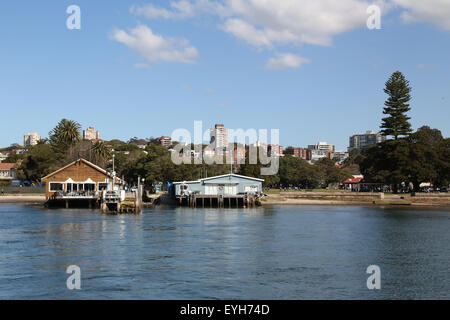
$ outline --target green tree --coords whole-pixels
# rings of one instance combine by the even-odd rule
[[[393,73],[387,82],[386,81],[384,92],[389,96],[385,103],[383,114],[387,115],[387,117],[383,118],[381,128],[384,129],[380,132],[387,136],[393,136],[396,141],[399,136],[406,136],[412,132],[411,126],[409,122],[410,118],[406,114],[410,109],[408,102],[409,102],[411,98],[410,94],[411,88],[408,81],[401,72],[398,71]]]
[[[72,153],[72,149],[75,143],[80,141],[81,137],[80,133],[81,125],[77,122],[72,120],[62,119],[53,130],[49,132],[49,138],[50,142],[55,149],[55,151],[65,154],[69,150],[70,155]]]
[[[39,182],[41,178],[54,171],[58,169],[61,164],[57,155],[49,144],[37,144],[29,149],[24,158],[20,163],[18,167],[19,171],[23,172],[23,175],[29,180],[33,182]]]
[[[336,166],[334,161],[327,158],[323,158],[316,162],[315,166],[318,171],[320,176],[322,177],[322,181],[320,181],[322,185],[327,186],[332,183],[341,183],[348,178],[352,176],[350,171],[346,169],[341,169]]]
[[[397,140],[388,140],[371,147],[367,148],[365,158],[360,165],[361,172],[364,176],[365,180],[369,182],[384,183],[393,185],[394,191],[396,193],[401,183],[409,180],[407,169],[410,162],[410,146],[408,141],[404,139],[399,139]]]
[[[109,148],[105,145],[105,143],[101,141],[96,141],[98,142],[93,143],[91,147],[91,151],[93,156],[93,162],[100,166],[100,167],[104,167],[106,163],[111,156],[111,152]]]
[[[438,156],[437,176],[436,178],[435,185],[442,186],[450,186],[450,160],[449,162],[450,156],[450,138],[446,138],[441,141],[437,146],[438,151],[439,149]]]
[[[432,129],[427,126],[423,126],[408,137],[409,147],[409,165],[405,169],[408,175],[409,180],[413,183],[415,190],[418,191],[420,183],[425,182],[433,182],[437,180],[438,175],[440,144],[444,140],[440,131],[436,129]]]

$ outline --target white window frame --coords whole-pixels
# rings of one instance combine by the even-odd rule
[[[53,192],[64,191],[66,190],[65,185],[65,183],[63,182],[51,181],[53,182],[49,182],[49,192]],[[61,184],[62,186],[62,190],[52,190],[51,188],[52,184]]]

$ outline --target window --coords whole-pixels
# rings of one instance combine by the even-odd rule
[[[52,192],[63,191],[63,183],[57,183],[51,182],[53,183],[50,183],[49,187],[49,191]]]
[[[228,195],[236,195],[237,193],[237,186],[233,185],[226,185],[225,187],[225,191],[224,193]]]
[[[95,191],[95,184],[86,183],[85,185],[84,183],[84,190],[87,191]]]
[[[258,186],[254,185],[246,185],[244,188],[244,190],[245,192],[254,193],[258,191]]]
[[[218,194],[218,186],[212,185],[206,185],[205,188],[205,194],[208,195],[214,195]]]
[[[99,183],[99,188],[98,186],[99,191],[107,190],[108,188],[108,183]]]

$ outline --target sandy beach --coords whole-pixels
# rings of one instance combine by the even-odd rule
[[[368,204],[368,202],[358,201],[351,201],[329,200],[323,200],[303,199],[268,199],[261,202],[262,206],[269,205],[357,205]]]
[[[46,199],[44,195],[4,195],[0,196],[0,203],[44,203]]]

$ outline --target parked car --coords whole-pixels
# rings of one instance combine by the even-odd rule
[[[448,193],[449,192],[448,189],[450,188],[446,187],[441,187],[440,190],[440,192]]]

